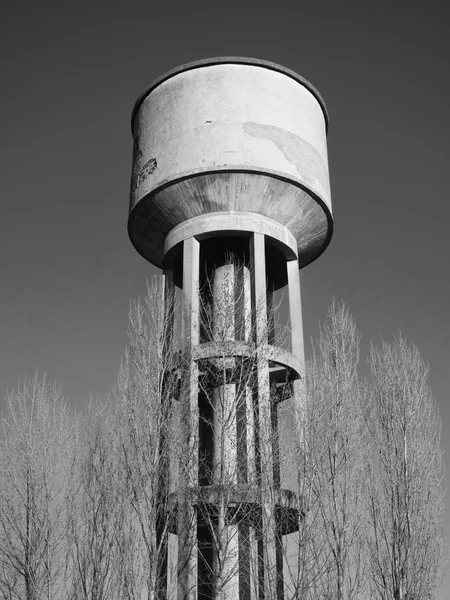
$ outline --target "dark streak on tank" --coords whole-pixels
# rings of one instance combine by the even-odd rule
[[[140,185],[156,170],[157,166],[157,162],[156,158],[152,158],[144,164],[136,178],[135,185],[135,189]]]
[[[139,146],[137,138],[135,138],[133,145],[133,164],[131,180],[131,192],[133,193],[137,187],[136,183],[138,179],[140,170],[141,159],[143,154]]]

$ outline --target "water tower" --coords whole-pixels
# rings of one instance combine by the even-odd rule
[[[176,68],[157,79],[137,100],[132,117],[134,148],[128,233],[137,252],[165,273],[167,296],[177,287],[181,298],[182,334],[178,344],[182,361],[179,401],[182,449],[175,496],[176,521],[172,529],[177,541],[177,594],[179,600],[217,597],[244,600],[278,600],[284,597],[282,539],[297,529],[301,516],[301,501],[293,491],[285,488],[279,460],[280,433],[277,416],[281,404],[288,401],[300,411],[304,361],[299,269],[315,260],[327,247],[333,230],[326,144],[328,117],[324,102],[314,86],[293,71],[271,62],[245,58],[223,57],[199,61]],[[289,309],[289,345],[279,346],[274,335],[272,304],[273,292],[284,287]],[[206,333],[201,312],[207,294],[212,324]],[[245,365],[247,369],[245,383],[238,382]],[[225,512],[220,510],[226,496]]]

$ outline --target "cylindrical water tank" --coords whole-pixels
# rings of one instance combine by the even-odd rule
[[[158,267],[162,267],[164,239],[168,232],[181,223],[204,214],[237,211],[257,213],[270,218],[287,227],[294,236],[298,245],[300,264],[305,265],[322,253],[331,238],[332,223],[326,140],[327,114],[323,101],[314,87],[293,71],[266,61],[243,58],[218,58],[204,60],[177,68],[158,79],[140,96],[133,111],[132,124],[134,148],[129,225],[129,235],[136,249],[147,259]]]

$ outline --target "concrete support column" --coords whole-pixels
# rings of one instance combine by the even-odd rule
[[[168,599],[173,598],[176,592],[177,572],[177,558],[178,550],[177,537],[174,535],[169,535],[167,531],[167,524],[166,522],[165,533],[165,549],[162,561],[162,565],[159,571],[161,580],[158,591],[161,599],[167,598]],[[173,344],[174,324],[175,316],[174,312],[175,304],[175,292],[172,269],[166,269],[163,271],[164,283],[164,297],[163,301],[164,309],[164,328],[163,355],[168,363],[173,356]],[[168,462],[167,468],[169,473],[169,477],[166,476],[166,480],[169,494],[174,488],[174,484],[179,467],[177,453],[171,445],[167,445],[165,449]],[[175,369],[171,369],[167,375],[171,379],[166,381],[166,385],[170,387],[170,402],[174,401],[174,393],[177,383],[176,379],[177,375]],[[171,415],[173,419],[173,411]]]
[[[302,365],[304,365],[304,355],[303,332],[301,300],[300,281],[300,276],[298,259],[287,261],[288,292],[289,300],[290,323],[291,329],[291,350],[294,355],[300,359]]]
[[[213,403],[214,451],[214,464],[213,481],[214,485],[223,486],[235,485],[238,481],[237,464],[237,440],[236,387],[234,383],[229,383],[215,388],[213,394]]]
[[[166,370],[161,401],[167,404],[161,407],[164,416],[171,414],[171,408],[169,403],[173,402],[173,389],[176,383],[171,379],[175,376],[174,371],[168,368],[172,353],[172,348],[174,317],[174,295],[173,274],[172,270],[165,270],[162,276],[158,276],[157,283],[157,301],[155,307],[157,318],[157,325],[158,329],[155,341],[158,346],[159,362]],[[173,454],[170,437],[167,430],[163,427],[160,434],[159,447],[159,461],[160,469],[157,494],[158,494],[158,502],[156,520],[157,546],[158,550],[157,585],[157,596],[162,600],[168,597],[168,560],[169,546],[167,502],[170,491],[171,482],[168,476],[172,471]]]
[[[156,524],[157,564],[156,593],[161,600],[167,598],[167,567],[168,539],[167,520],[169,516],[167,512],[167,504],[170,482],[167,476],[170,468],[170,439],[167,434],[167,430],[163,427],[160,431],[158,452],[159,456],[158,465],[157,505]],[[168,307],[167,297],[166,276],[155,276],[154,282],[156,294],[155,301],[156,321],[157,329],[154,342],[157,346],[159,364],[163,365],[170,352],[170,348],[168,344],[168,338],[171,334],[170,325],[166,316],[166,311]],[[162,415],[168,414],[170,408],[168,403],[171,402],[170,393],[167,387],[171,383],[166,380],[161,398],[160,397]]]
[[[237,438],[236,387],[235,383],[226,383],[215,388],[213,393],[214,427],[214,463],[213,484],[217,486],[218,493],[216,538],[218,546],[215,554],[214,575],[216,595],[216,600],[239,599],[239,547],[238,524],[229,521],[230,492],[237,483]]]
[[[289,291],[289,304],[291,331],[291,345],[292,353],[300,359],[300,379],[295,380],[292,385],[293,389],[294,429],[301,445],[303,442],[303,433],[305,421],[304,408],[304,393],[305,371],[304,346],[302,317],[301,298],[300,277],[298,260],[292,260],[287,262],[288,287]],[[299,533],[303,524],[299,522]]]
[[[191,491],[198,489],[198,368],[193,356],[193,347],[199,344],[199,242],[192,237],[185,240],[183,246],[183,282],[182,305],[183,333],[183,356],[180,419],[182,438],[182,454],[180,462],[178,509],[178,600],[196,600],[197,596],[197,513],[192,503],[193,499]]]
[[[225,600],[239,597],[239,564],[238,525],[228,522],[229,497],[226,492],[238,483],[238,453],[237,426],[239,394],[235,382],[231,380],[231,371],[235,366],[235,357],[222,356],[216,360],[217,376],[222,383],[213,390],[214,465],[213,482],[219,491],[217,529],[217,544],[214,571],[215,587],[217,600]],[[236,276],[234,264],[226,264],[215,269],[213,281],[213,339],[218,343],[235,340],[236,326],[241,316],[236,310]]]
[[[245,381],[245,386],[240,386],[241,402],[237,423],[238,427],[238,482],[248,487],[252,496],[257,494],[258,486],[258,471],[256,463],[256,434],[255,415],[257,411],[255,404],[257,399],[249,382]],[[239,524],[239,600],[259,600],[258,547],[255,524],[245,517]]]
[[[287,262],[287,267],[289,298],[290,323],[291,327],[291,350],[294,355],[299,358],[301,367],[300,379],[293,382],[294,402],[294,406],[296,425],[301,439],[304,420],[304,383],[305,369],[304,348],[300,281],[300,275],[299,271],[298,260],[292,260]]]
[[[257,426],[259,442],[260,482],[260,490],[262,519],[261,523],[262,531],[257,533],[263,548],[259,555],[262,560],[259,571],[264,589],[264,600],[270,600],[276,597],[277,578],[276,563],[276,550],[275,545],[276,531],[273,480],[273,467],[272,444],[269,367],[268,360],[264,350],[267,344],[268,327],[267,318],[267,293],[265,259],[265,236],[255,232],[251,238],[250,247],[254,278],[253,285],[256,339],[257,349],[257,381],[258,421]]]
[[[260,589],[261,583],[259,579],[258,558],[258,541],[254,527],[249,527],[249,566],[250,580],[249,584],[250,590],[250,600],[259,600],[260,596]]]
[[[267,323],[268,332],[267,330],[268,343],[274,346],[276,342],[275,333],[275,321],[274,298],[274,293],[272,289],[268,289],[267,292],[267,303],[268,325]]]
[[[281,483],[281,472],[279,436],[278,404],[277,389],[276,384],[272,384],[270,397],[271,405],[271,420],[272,442],[273,478],[273,483],[274,489],[279,490]],[[276,581],[277,591],[276,600],[283,600],[284,596],[283,565],[283,557],[282,536],[280,530],[276,527],[275,545],[277,582]]]
[[[212,400],[213,407],[214,449],[214,461],[213,483],[219,486],[237,484],[237,396],[235,383],[231,379],[230,370],[235,366],[235,358],[224,355],[214,360],[217,371],[218,386],[214,389]],[[213,319],[212,328],[214,341],[219,344],[235,339],[235,324],[236,320],[235,307],[235,276],[233,263],[215,268],[213,282]]]
[[[164,355],[168,357],[168,353],[172,352],[173,334],[175,316],[174,312],[175,306],[175,288],[173,278],[173,269],[166,269],[163,271],[164,281],[164,300],[165,322],[165,327],[166,331],[164,343],[165,343]]]

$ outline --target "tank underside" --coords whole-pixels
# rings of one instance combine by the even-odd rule
[[[146,195],[134,208],[130,214],[128,226],[130,239],[138,252],[146,259],[159,268],[163,268],[164,244],[167,235],[171,230],[189,219],[214,213],[233,211],[252,212],[274,220],[288,229],[296,240],[300,266],[305,266],[317,258],[326,248],[331,238],[333,224],[331,216],[325,204],[298,184],[273,175],[251,172],[222,171],[197,175],[172,183]]]

